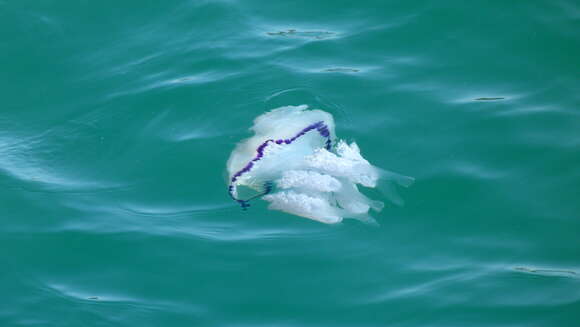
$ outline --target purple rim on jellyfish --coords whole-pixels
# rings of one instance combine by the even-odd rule
[[[275,143],[279,145],[286,144],[286,145],[290,144],[308,132],[316,129],[322,137],[326,138],[325,147],[329,151],[331,148],[332,142],[330,136],[330,132],[327,125],[322,120],[306,127],[293,137],[289,139],[276,139],[278,140],[269,139],[262,143],[256,150],[257,154],[248,164],[234,174],[231,179],[228,188],[228,192],[231,198],[240,204],[244,210],[250,206],[248,202],[253,199],[269,193],[272,189],[272,182],[266,182],[264,187],[265,191],[264,192],[246,200],[237,199],[234,195],[235,183],[242,175],[248,172],[253,168],[254,162],[256,162],[263,158],[264,154],[264,149],[271,143]]]

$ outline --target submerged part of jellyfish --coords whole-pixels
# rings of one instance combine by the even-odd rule
[[[251,130],[255,135],[239,143],[231,154],[227,164],[229,175],[228,191],[231,197],[245,209],[249,206],[249,200],[260,197],[270,203],[269,208],[308,218],[329,224],[341,222],[343,218],[355,218],[369,222],[375,221],[368,215],[370,209],[380,211],[383,207],[383,203],[369,199],[358,190],[357,184],[371,188],[376,187],[379,179],[387,174],[363,158],[356,143],[349,144],[336,138],[333,118],[329,113],[319,110],[308,110],[307,105],[280,107],[257,117]],[[407,185],[413,182],[411,178],[398,176],[398,183]]]

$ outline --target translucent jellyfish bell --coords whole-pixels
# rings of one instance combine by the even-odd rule
[[[256,118],[251,129],[255,135],[239,143],[231,154],[227,164],[229,175],[229,185],[228,190],[231,197],[245,208],[249,206],[248,201],[259,196],[270,203],[269,208],[327,223],[338,223],[344,218],[355,218],[367,221],[373,221],[368,214],[369,209],[380,211],[383,206],[383,202],[371,200],[358,191],[357,184],[367,187],[376,187],[378,179],[383,175],[380,170],[363,158],[358,147],[355,143],[348,144],[341,140],[337,140],[334,131],[334,120],[330,114],[320,110],[307,110],[307,105],[282,107],[266,113]],[[243,188],[254,190],[254,195],[244,195],[239,191]]]

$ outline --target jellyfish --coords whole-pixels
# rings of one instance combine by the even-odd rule
[[[232,152],[227,163],[229,178],[228,193],[244,210],[248,208],[250,200],[261,198],[269,203],[269,209],[277,210],[328,224],[337,224],[345,218],[353,218],[372,223],[376,222],[369,214],[370,210],[379,211],[384,207],[383,202],[370,199],[361,192],[358,187],[375,188],[381,178],[395,175],[372,165],[362,156],[356,143],[348,143],[336,137],[334,120],[331,114],[318,109],[312,110],[305,105],[277,108],[258,116],[250,129],[255,135],[238,143]],[[409,186],[413,178],[397,175],[399,184]]]

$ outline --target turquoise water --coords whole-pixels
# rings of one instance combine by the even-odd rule
[[[0,326],[578,326],[580,319],[580,205],[578,199],[580,180],[580,74],[580,5],[574,1],[282,1],[96,1],[0,0],[0,260]],[[333,113],[339,137],[356,141],[372,164],[416,178],[414,186],[398,191],[405,205],[389,205],[374,218],[381,224],[375,228],[350,219],[335,227],[267,209],[260,201],[244,212],[227,196],[225,163],[236,142],[248,136],[253,117],[280,106],[306,104]],[[387,199],[374,189],[364,191],[372,198]]]

